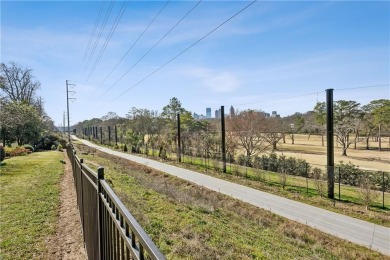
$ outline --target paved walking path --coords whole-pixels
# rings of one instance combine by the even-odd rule
[[[241,185],[233,183],[196,172],[158,162],[157,161],[128,154],[116,151],[96,145],[86,140],[78,139],[86,145],[107,153],[130,160],[189,181],[207,188],[233,197],[263,209],[269,210],[276,214],[301,223],[338,237],[367,247],[390,256],[390,229],[382,226],[343,215],[271,194]]]

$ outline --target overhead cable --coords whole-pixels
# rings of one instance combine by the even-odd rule
[[[125,76],[143,59],[165,38],[166,38],[166,36],[176,28],[180,23],[182,21],[203,1],[201,0],[200,0],[174,25],[171,29],[154,44],[142,57],[125,72],[120,78],[103,93],[100,95],[103,95],[109,91],[112,88]]]
[[[114,101],[140,84],[144,81],[152,76],[165,67],[173,61],[193,47],[207,37],[224,25],[228,22],[233,19],[237,16],[256,2],[258,1],[256,0],[251,2],[237,12],[226,20],[213,29],[207,33],[202,37],[196,41],[180,52],[172,58],[162,65],[140,80],[129,88],[113,99],[100,108],[102,108],[106,106]]]

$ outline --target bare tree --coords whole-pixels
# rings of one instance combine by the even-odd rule
[[[321,197],[323,197],[325,190],[326,187],[324,186],[326,185],[325,181],[325,177],[323,174],[321,169],[316,167],[313,169],[312,176],[313,177],[315,186]]]
[[[335,102],[334,111],[334,122],[335,120],[334,128],[338,143],[342,146],[342,156],[347,156],[346,152],[350,145],[354,142],[356,142],[356,138],[355,140],[350,139],[350,134],[357,129],[361,120],[362,114],[359,108],[360,104],[355,101],[340,100]]]
[[[278,150],[277,149],[277,144],[284,136],[285,135],[283,126],[281,121],[280,118],[266,118],[265,122],[265,126],[263,128],[263,135],[265,142],[267,142],[271,147],[272,145],[272,151]]]
[[[244,149],[247,157],[249,157],[265,150],[267,147],[265,144],[264,139],[261,133],[264,127],[265,118],[263,113],[259,111],[251,110],[247,110],[240,112],[226,120],[227,126],[227,132],[231,132],[227,135],[232,139],[237,138],[238,142],[238,145]]]
[[[5,93],[6,97],[13,101],[23,102],[29,104],[33,104],[36,92],[40,87],[40,82],[34,80],[32,73],[32,69],[24,68],[20,66],[13,62],[10,62],[8,67],[5,63],[1,63],[0,70],[0,75],[1,79],[0,84],[0,89]]]
[[[374,186],[369,174],[363,174],[360,179],[360,184],[359,195],[362,200],[366,210],[368,210],[370,205],[378,198],[379,194],[379,193],[374,190]]]

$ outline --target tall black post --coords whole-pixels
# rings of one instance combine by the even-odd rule
[[[180,115],[181,114],[177,113],[177,158],[178,162],[181,162],[181,140],[180,123]]]
[[[224,106],[221,106],[221,138],[222,146],[221,144],[222,152],[222,161],[223,165],[222,169],[223,173],[226,173],[226,146],[225,135],[226,137],[225,128],[225,119]]]
[[[98,127],[97,125],[95,129],[96,133],[95,136],[96,134],[96,138],[97,140],[99,136],[98,133]]]
[[[111,143],[111,129],[109,125],[108,127],[108,140],[109,146]]]
[[[117,132],[117,128],[116,124],[114,128],[115,130],[115,144],[117,147],[118,143],[117,145],[118,141]]]
[[[100,143],[103,144],[103,136],[102,127],[100,127]]]
[[[327,170],[328,192],[328,198],[334,199],[334,141],[333,108],[333,89],[327,89],[326,91],[326,95],[327,117]]]

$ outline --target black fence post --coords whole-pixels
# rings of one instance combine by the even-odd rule
[[[95,130],[95,138],[98,139],[98,128],[96,125]]]
[[[308,195],[308,180],[309,176],[308,167],[308,163],[305,164],[306,168],[306,191]]]
[[[382,207],[384,210],[385,206],[385,179],[384,177],[385,173],[386,172],[382,171]]]
[[[118,143],[117,129],[117,128],[116,124],[114,127],[115,133],[115,144],[117,147]]]
[[[100,127],[100,143],[103,144],[103,136],[102,127]]]
[[[108,140],[109,146],[111,143],[111,129],[109,125],[108,127]]]
[[[328,192],[328,198],[333,199],[334,199],[334,136],[333,113],[333,89],[327,89],[326,92],[326,96],[327,120],[326,124],[327,128],[326,127],[327,135],[327,172]]]
[[[98,184],[97,196],[98,216],[98,234],[99,258],[101,260],[103,259],[103,211],[103,204],[102,200],[100,196],[102,193],[101,181],[104,180],[104,168],[100,166],[97,170]]]
[[[222,172],[225,173],[226,173],[226,143],[225,139],[226,135],[225,128],[225,119],[224,106],[221,106],[221,139],[222,157],[222,162],[223,166],[222,167]]]
[[[178,162],[181,162],[181,140],[180,123],[180,113],[177,113],[177,158]]]

